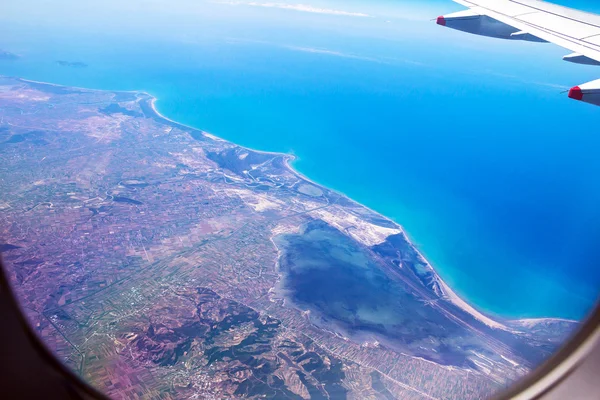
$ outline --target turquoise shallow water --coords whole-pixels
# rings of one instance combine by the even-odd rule
[[[567,100],[559,91],[600,76],[600,69],[562,64],[562,49],[528,43],[504,43],[482,38],[463,39],[463,34],[443,30],[428,21],[330,16],[296,13],[292,18],[282,10],[257,11],[214,5],[189,20],[182,16],[164,15],[110,30],[84,24],[50,25],[32,30],[25,21],[6,23],[0,29],[0,48],[21,54],[21,60],[0,62],[0,74],[90,88],[147,91],[159,98],[157,108],[167,117],[205,130],[234,142],[262,150],[292,152],[299,157],[294,166],[310,178],[342,192],[402,224],[439,273],[460,294],[482,310],[508,317],[581,317],[592,307],[600,287],[600,156],[600,136],[594,127],[599,109]],[[58,66],[55,60],[82,61],[90,66],[79,69]]]

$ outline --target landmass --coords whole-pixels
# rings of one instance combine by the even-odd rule
[[[55,62],[60,66],[64,67],[83,68],[84,68],[88,66],[86,63],[78,61],[71,61],[59,60]]]
[[[17,54],[13,53],[0,49],[0,60],[15,60],[19,58],[19,57]]]
[[[86,90],[5,77],[0,79],[0,217],[0,249],[11,279],[32,327],[59,359],[100,390],[115,398],[161,398],[422,399],[480,399],[503,389],[547,359],[577,327],[576,321],[552,319],[507,320],[484,315],[452,292],[396,223],[339,193],[310,181],[290,167],[292,155],[254,151],[167,119],[156,111],[153,97],[145,93]]]

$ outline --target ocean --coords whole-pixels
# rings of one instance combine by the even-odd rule
[[[511,42],[473,37],[436,26],[412,2],[410,17],[396,10],[383,16],[381,9],[399,6],[386,1],[358,16],[362,3],[354,2],[346,14],[208,3],[183,12],[173,8],[125,9],[120,16],[110,12],[111,1],[86,20],[87,10],[72,8],[49,23],[41,10],[13,19],[10,9],[0,28],[0,49],[21,55],[18,60],[0,60],[0,74],[72,86],[112,90],[144,90],[158,98],[157,109],[167,117],[254,149],[292,153],[298,157],[293,166],[312,180],[339,191],[400,223],[445,281],[476,308],[506,318],[535,317],[583,318],[596,301],[600,286],[600,133],[595,126],[600,109],[566,99],[563,89],[600,77],[600,69],[563,63],[560,59],[567,51],[551,45]],[[458,6],[437,1],[441,13],[459,10]],[[86,63],[86,68],[60,66],[58,60]]]

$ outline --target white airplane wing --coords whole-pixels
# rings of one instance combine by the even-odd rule
[[[588,13],[564,7],[539,0],[453,0],[467,7],[467,10],[438,17],[436,23],[447,27],[479,35],[515,40],[522,40],[538,42],[551,42],[574,52],[562,58],[566,61],[582,64],[595,65],[600,65],[600,15]],[[568,97],[593,104],[600,105],[600,79],[571,88]]]

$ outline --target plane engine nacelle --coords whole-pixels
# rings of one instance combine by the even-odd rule
[[[509,25],[471,10],[466,10],[437,17],[437,24],[450,28],[478,35],[506,39],[528,40],[526,36],[516,35],[520,31]]]

